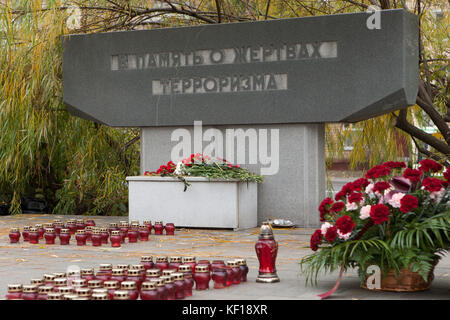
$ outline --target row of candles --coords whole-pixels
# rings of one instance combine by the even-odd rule
[[[196,257],[169,257],[157,257],[153,263],[153,256],[142,256],[140,264],[134,265],[119,264],[114,267],[110,264],[100,264],[99,269],[95,274],[93,268],[84,269],[62,273],[44,274],[43,278],[31,279],[30,285],[14,284],[8,285],[8,292],[5,299],[12,300],[136,300],[174,300],[192,296],[192,290],[195,284],[195,290],[208,290],[211,278],[214,283],[212,288],[221,289],[247,281],[248,268],[245,259],[236,259],[225,262],[221,260],[200,260],[196,262]]]
[[[155,231],[155,235],[163,235],[165,230],[165,235],[174,235],[175,227],[173,223],[167,223],[163,225],[162,221],[156,222],[152,225],[151,221],[146,220],[141,225],[138,220],[134,220],[129,224],[126,220],[119,223],[110,223],[108,227],[96,227],[95,221],[91,219],[84,220],[80,219],[69,219],[65,225],[61,220],[55,219],[53,223],[37,224],[33,227],[24,225],[22,233],[23,241],[33,244],[38,244],[40,239],[45,239],[45,244],[50,245],[55,244],[55,240],[58,236],[61,245],[69,245],[71,237],[74,234],[78,246],[86,245],[86,242],[92,242],[92,246],[100,246],[108,243],[109,238],[112,247],[119,247],[124,243],[127,238],[129,243],[135,243],[139,241],[148,241],[153,228]],[[19,242],[21,235],[19,228],[11,228],[9,235],[10,243],[15,243]]]

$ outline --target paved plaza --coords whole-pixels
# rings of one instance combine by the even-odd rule
[[[305,277],[300,273],[299,262],[301,258],[311,252],[309,248],[309,237],[313,230],[301,228],[274,230],[276,240],[280,243],[277,261],[277,269],[281,282],[272,284],[263,284],[255,282],[258,271],[258,262],[254,247],[259,232],[258,228],[236,231],[227,230],[177,229],[175,236],[151,236],[149,242],[127,243],[120,248],[113,248],[109,245],[98,247],[87,246],[77,247],[74,238],[69,246],[54,245],[50,246],[44,244],[34,245],[27,243],[9,244],[8,234],[11,227],[22,227],[23,225],[50,222],[56,218],[66,219],[73,218],[81,218],[79,216],[35,215],[0,216],[0,296],[4,297],[9,283],[29,283],[31,278],[40,278],[44,273],[63,272],[70,266],[76,265],[81,268],[96,267],[101,263],[110,263],[114,265],[119,263],[138,264],[142,255],[193,256],[205,259],[231,259],[242,257],[246,259],[249,267],[248,282],[225,289],[213,289],[206,291],[197,291],[188,299],[225,300],[231,299],[246,300],[286,300],[299,299],[314,300],[318,299],[317,294],[327,291],[335,284],[337,273],[320,277],[316,287],[305,286]],[[437,266],[433,283],[430,290],[417,293],[402,293],[374,292],[360,289],[356,271],[347,272],[344,276],[339,289],[330,299],[450,299],[450,256],[446,256]],[[99,226],[126,219],[126,217],[92,217]]]

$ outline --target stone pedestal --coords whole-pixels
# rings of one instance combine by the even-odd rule
[[[272,159],[276,158],[271,152],[278,153],[279,168],[276,174],[265,176],[265,182],[258,185],[258,224],[267,219],[276,218],[289,219],[300,227],[317,227],[319,223],[318,205],[325,196],[325,159],[324,124],[282,124],[278,125],[211,126],[202,126],[203,133],[210,128],[218,129],[223,134],[225,147],[226,129],[241,128],[245,131],[249,129],[259,132],[263,129],[267,129],[267,153]],[[165,164],[170,160],[173,147],[180,142],[171,140],[172,132],[177,129],[184,128],[192,135],[192,153],[203,151],[194,149],[194,127],[185,127],[146,127],[141,129],[141,175],[146,171],[155,171],[161,164]],[[262,168],[267,168],[268,165],[261,164],[259,155],[256,164],[242,164],[242,166],[256,173],[260,173]],[[276,141],[270,141],[277,138],[275,133],[278,128],[279,136],[278,150],[272,147]],[[245,150],[247,154],[245,162],[248,163],[249,142],[247,141]],[[205,148],[211,142],[205,141],[201,147]],[[226,158],[226,146],[222,155]],[[236,159],[226,159],[232,162],[236,163]],[[262,147],[258,145],[258,155]],[[237,146],[235,142],[235,156]]]

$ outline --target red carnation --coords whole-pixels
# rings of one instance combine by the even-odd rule
[[[389,167],[393,169],[396,168],[405,168],[406,166],[407,165],[403,162],[390,161],[386,162],[382,165]]]
[[[389,213],[389,209],[386,205],[382,204],[376,204],[371,206],[370,215],[370,216],[374,222],[374,223],[378,225],[388,220]]]
[[[345,207],[345,203],[340,201],[335,203],[331,206],[330,211],[333,212],[339,212]]]
[[[389,167],[382,165],[377,165],[370,169],[369,169],[367,173],[366,174],[366,178],[369,178],[374,179],[386,176],[390,174],[391,173],[391,169]]]
[[[380,181],[375,183],[373,188],[372,191],[374,192],[378,191],[381,194],[383,194],[385,190],[389,189],[391,186],[388,182]]]
[[[355,224],[351,218],[350,216],[346,215],[341,217],[336,221],[336,226],[339,231],[342,233],[340,234],[346,234],[352,231],[355,226]]]
[[[337,194],[336,192],[335,199],[337,201],[344,199],[346,197],[347,193],[341,190],[341,192],[340,190]]]
[[[408,168],[404,170],[403,177],[409,179],[412,183],[420,181],[422,173],[419,170]]]
[[[449,181],[450,179],[450,167],[447,167],[443,175],[444,175],[444,178]]]
[[[367,187],[370,183],[367,179],[363,178],[360,178],[352,182],[353,191],[362,191],[362,189]]]
[[[422,182],[422,187],[424,187],[424,189],[430,192],[435,192],[440,191],[443,186],[443,181],[437,178],[425,177]]]
[[[323,237],[320,229],[319,229],[315,231],[311,237],[310,242],[310,247],[313,251],[317,251],[318,250],[318,246],[320,243]]]
[[[405,195],[401,198],[400,203],[400,211],[404,213],[410,212],[411,211],[418,207],[418,200],[415,196],[409,195]]]
[[[358,203],[362,201],[363,199],[363,195],[360,193],[356,192],[352,192],[348,197],[348,202],[351,203],[357,202]]]
[[[328,212],[329,214],[329,206],[333,204],[333,200],[330,198],[325,198],[320,204],[318,209],[320,213],[320,221],[323,222],[325,221],[325,216]]]
[[[442,165],[435,161],[430,159],[427,159],[420,161],[421,167],[418,169],[423,172],[427,172],[431,171],[435,173],[441,171],[443,167]]]
[[[337,227],[335,226],[333,226],[328,228],[325,234],[325,239],[329,242],[331,243],[332,242],[336,239],[338,235],[337,231]]]

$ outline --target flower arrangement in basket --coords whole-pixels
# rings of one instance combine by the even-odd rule
[[[237,179],[246,182],[254,182],[261,183],[263,180],[263,176],[252,173],[238,165],[234,165],[228,161],[224,159],[216,157],[212,157],[198,153],[196,154],[192,154],[188,157],[180,161],[176,164],[170,161],[165,165],[160,166],[158,170],[154,172],[145,172],[145,175],[171,176],[179,179],[185,183],[185,187],[190,185],[188,181],[186,181],[185,177],[206,177],[210,179]]]
[[[372,168],[366,173],[365,177],[346,184],[335,196],[335,200],[326,197],[319,206],[321,228],[315,231],[311,237],[310,247],[315,252],[303,258],[300,263],[302,271],[306,274],[307,281],[316,282],[320,272],[331,272],[340,269],[340,275],[334,288],[319,297],[326,298],[338,288],[343,272],[349,268],[357,267],[362,287],[366,288],[368,266],[377,266],[381,272],[381,284],[375,289],[394,291],[415,291],[428,289],[433,277],[433,270],[438,261],[439,255],[450,249],[450,213],[449,206],[450,194],[448,185],[450,180],[450,167],[439,177],[443,169],[442,165],[430,159],[422,160],[418,169],[406,168],[406,163],[390,161]]]

